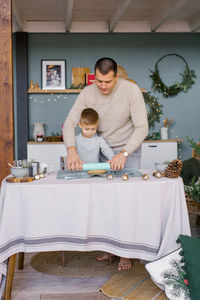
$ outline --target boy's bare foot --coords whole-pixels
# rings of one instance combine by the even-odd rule
[[[97,260],[101,262],[102,261],[108,260],[110,263],[113,263],[114,261],[117,257],[115,255],[108,253],[104,252],[103,254],[98,257],[97,256]]]
[[[120,260],[118,266],[118,271],[124,270],[128,270],[131,269],[132,265],[131,259],[129,258],[120,257]]]

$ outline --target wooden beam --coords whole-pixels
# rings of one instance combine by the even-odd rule
[[[27,159],[27,153],[28,131],[28,103],[27,98],[28,80],[27,82],[28,74],[28,34],[25,32],[15,32],[16,38],[16,75],[17,97],[17,104],[16,102],[17,110],[17,133],[18,159]]]
[[[0,141],[0,183],[3,178],[9,174],[9,168],[7,164],[8,162],[12,162],[14,158],[14,142],[13,109],[13,98],[12,61],[12,35],[11,0],[0,0],[0,68],[1,72],[0,81]]]
[[[20,15],[15,1],[12,1],[12,12],[13,18],[16,24],[18,32],[19,31],[23,31],[23,22]]]
[[[170,17],[183,7],[185,5],[190,2],[192,1],[190,0],[171,0],[166,2],[165,6],[161,6],[163,7],[159,10],[159,15],[156,17],[154,19],[151,25],[151,31],[154,32]],[[162,2],[163,1],[159,2],[162,3]]]
[[[117,8],[114,14],[109,23],[109,31],[112,32],[114,31],[114,29],[121,18],[122,16],[125,12],[132,2],[132,0],[122,0],[124,1],[120,1],[120,3]]]
[[[72,21],[72,16],[73,8],[74,0],[67,0],[67,11],[66,18],[65,31],[68,32],[69,32],[71,27]]]
[[[199,16],[194,19],[196,20],[191,21],[190,24],[191,32],[195,32],[200,29],[200,15],[197,15]]]

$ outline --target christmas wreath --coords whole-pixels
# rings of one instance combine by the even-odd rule
[[[188,88],[189,90],[194,83],[193,77],[194,78],[196,78],[195,72],[194,70],[190,70],[186,61],[183,57],[177,54],[168,54],[163,56],[156,62],[155,69],[154,71],[150,70],[151,72],[150,77],[152,78],[153,82],[152,86],[154,91],[158,90],[158,92],[162,93],[165,98],[172,97],[183,91],[183,92],[187,92]],[[176,56],[182,59],[185,64],[185,70],[184,72],[179,74],[182,76],[182,82],[176,82],[172,85],[168,87],[168,86],[164,84],[164,83],[160,77],[158,66],[159,61],[169,56]]]

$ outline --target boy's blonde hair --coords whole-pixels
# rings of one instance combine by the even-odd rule
[[[83,123],[87,125],[93,125],[98,123],[99,118],[98,114],[95,110],[91,108],[87,108],[82,111],[80,119],[80,123]]]

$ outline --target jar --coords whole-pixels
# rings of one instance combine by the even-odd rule
[[[43,135],[37,135],[37,142],[42,142],[44,138]]]

